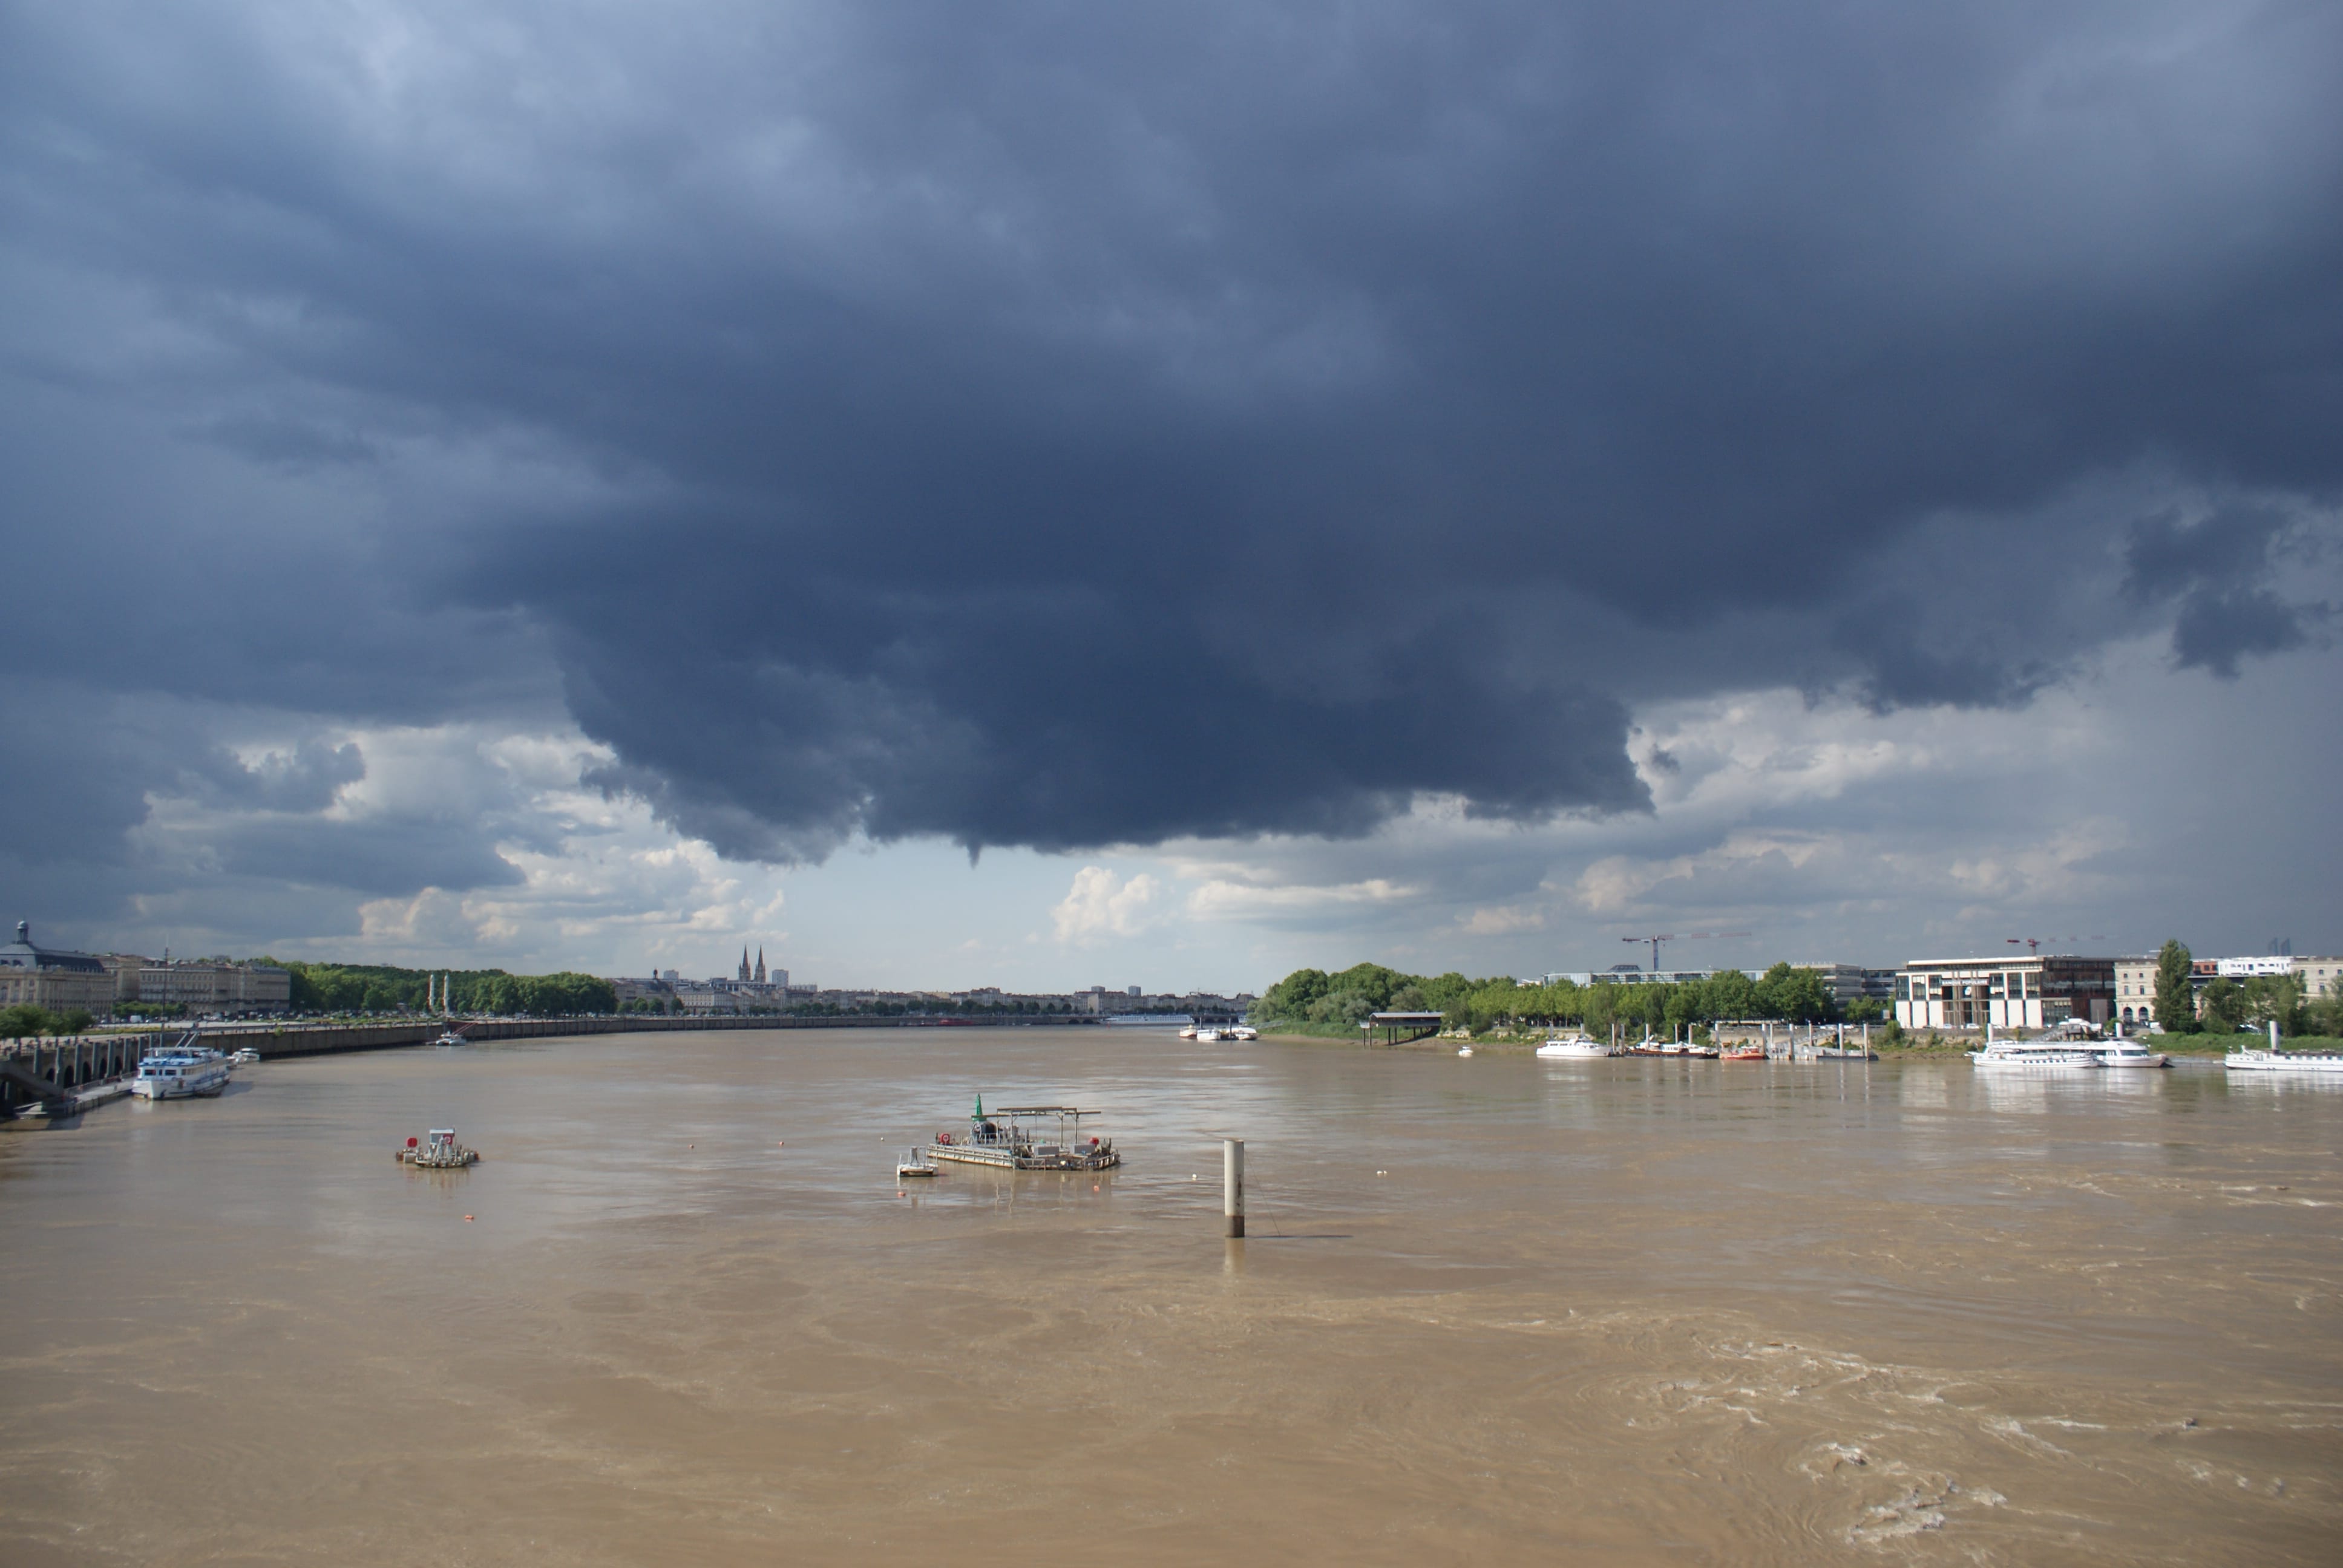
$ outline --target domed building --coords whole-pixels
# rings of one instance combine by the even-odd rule
[[[0,948],[0,1006],[29,1004],[59,1012],[79,1008],[96,1015],[109,1012],[115,1001],[116,980],[98,957],[82,952],[42,947],[32,940],[28,921],[18,921],[14,943]]]

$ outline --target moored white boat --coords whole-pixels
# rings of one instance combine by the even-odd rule
[[[133,1095],[153,1101],[191,1097],[213,1097],[223,1093],[230,1080],[232,1067],[226,1058],[214,1050],[157,1054],[145,1059],[129,1088]]]
[[[1967,1055],[1976,1068],[2000,1071],[2060,1073],[2077,1070],[2100,1070],[2105,1065],[2092,1049],[2078,1046],[1998,1040]]]
[[[1258,1029],[1249,1025],[1238,1024],[1222,1031],[1223,1038],[1237,1041],[1257,1041],[1260,1037]]]
[[[1550,1037],[1537,1048],[1536,1056],[1546,1059],[1587,1059],[1608,1058],[1614,1053],[1609,1046],[1583,1033],[1574,1035]]]
[[[2227,1070],[2343,1076],[2343,1052],[2327,1051],[2290,1051],[2260,1048],[2247,1048],[2227,1054],[2223,1060]]]
[[[2114,1068],[2166,1068],[2171,1066],[2167,1053],[2149,1051],[2134,1040],[2118,1037],[2104,1042],[2090,1042],[2081,1047],[2097,1055],[2104,1066]]]
[[[1193,1037],[1201,1042],[1218,1042],[1222,1037],[1222,1033],[1219,1029],[1211,1027],[1200,1027]]]

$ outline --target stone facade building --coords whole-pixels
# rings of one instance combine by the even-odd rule
[[[115,978],[97,957],[84,952],[44,948],[32,941],[29,922],[18,921],[15,942],[0,950],[0,1006],[28,1004],[58,1012],[78,1008],[97,1016],[110,1013],[115,1004]]]

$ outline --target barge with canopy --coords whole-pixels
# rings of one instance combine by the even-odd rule
[[[930,1161],[983,1165],[1020,1171],[1096,1171],[1119,1167],[1121,1160],[1111,1141],[1082,1134],[1081,1120],[1099,1113],[1067,1106],[1010,1107],[986,1113],[979,1095],[966,1131],[940,1131],[925,1151]]]

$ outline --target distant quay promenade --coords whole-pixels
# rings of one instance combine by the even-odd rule
[[[447,1018],[373,1024],[253,1021],[206,1024],[200,1031],[204,1044],[226,1050],[250,1049],[266,1060],[424,1046],[454,1029],[472,1043],[615,1033],[728,1030],[1105,1027],[1105,1019],[1095,1016],[981,1015],[660,1017],[649,1014],[542,1018]],[[22,1115],[40,1101],[136,1070],[136,1060],[184,1039],[185,1029],[24,1040],[0,1048],[0,1119]]]

